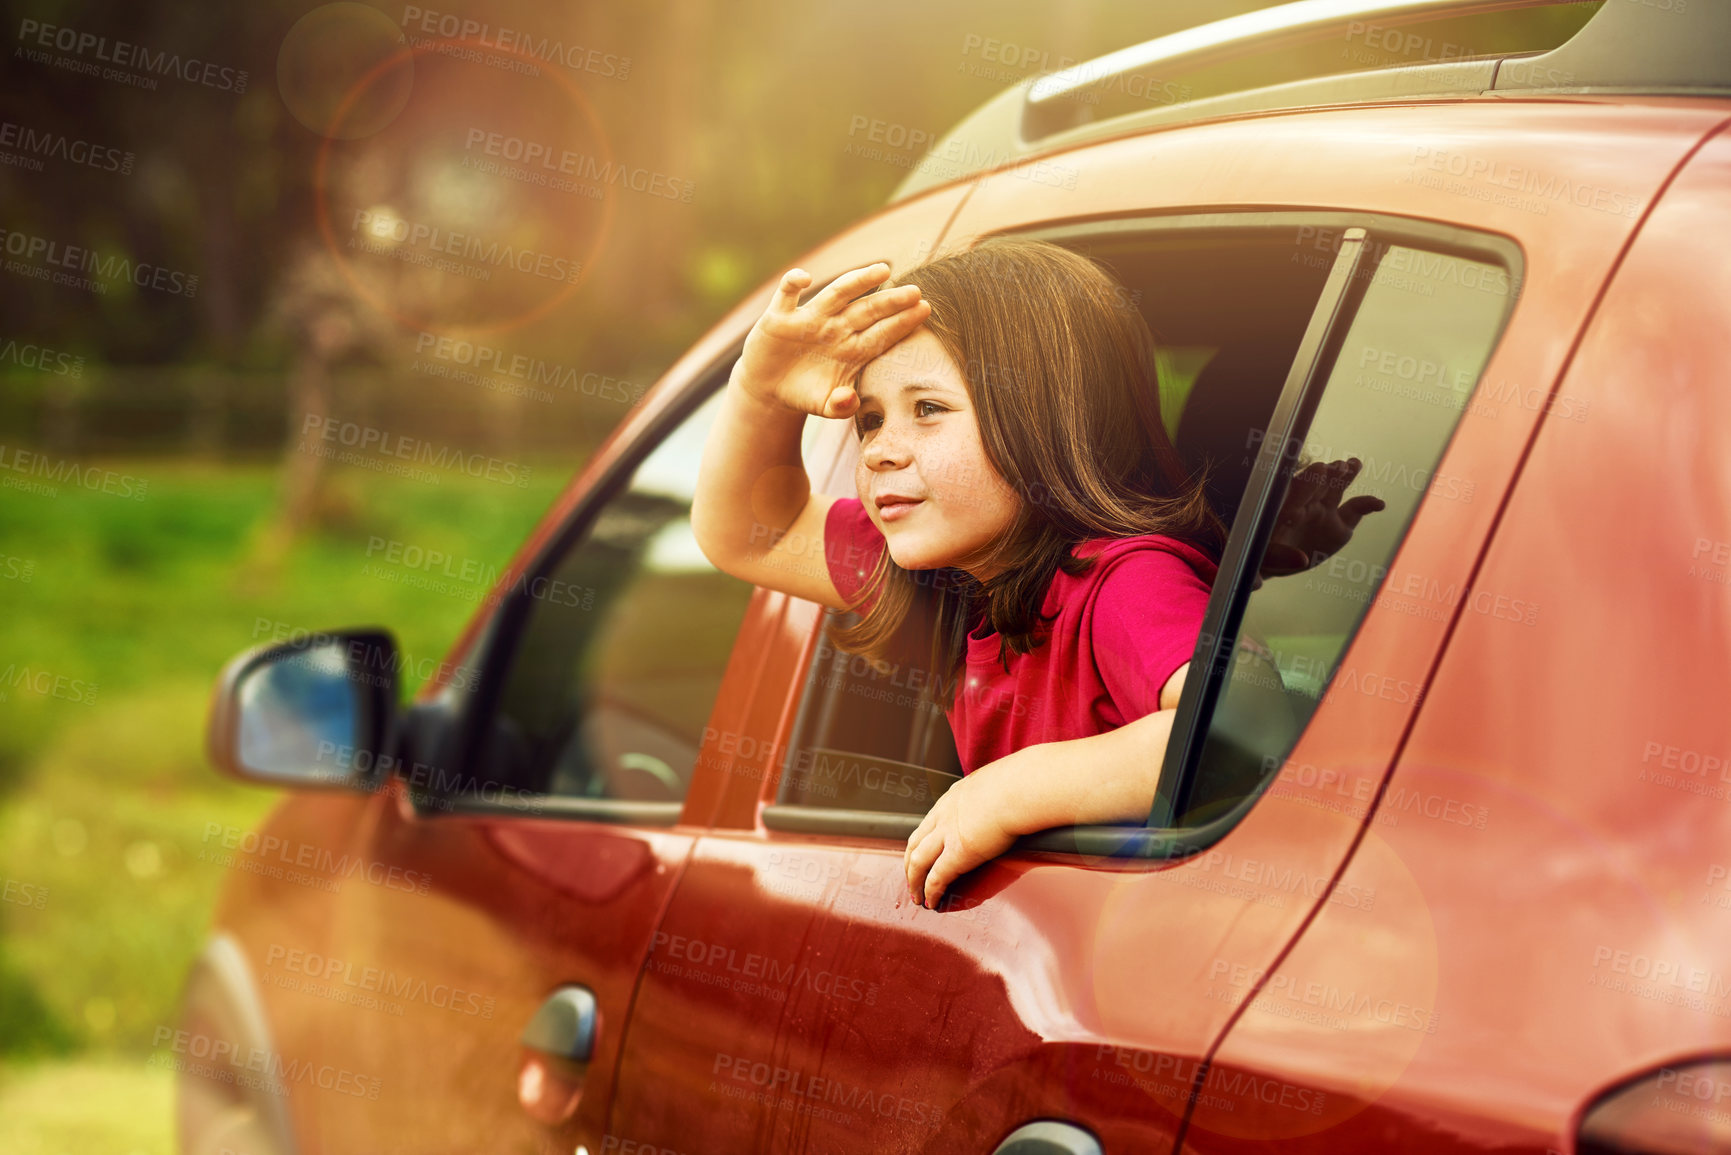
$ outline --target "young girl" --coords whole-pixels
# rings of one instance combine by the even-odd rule
[[[1188,476],[1160,421],[1153,337],[1121,286],[1092,261],[1051,243],[1005,237],[923,265],[892,286],[884,263],[847,272],[800,306],[810,275],[791,269],[747,338],[704,451],[692,521],[698,543],[716,566],[741,579],[862,615],[858,625],[832,634],[842,647],[880,658],[911,613],[930,630],[937,683],[966,776],[940,797],[906,844],[906,876],[914,900],[934,905],[956,877],[1006,850],[1018,835],[1068,824],[1145,822],[1226,533],[1198,481]],[[808,414],[852,419],[859,444],[855,500],[814,494],[801,462],[801,431]]]

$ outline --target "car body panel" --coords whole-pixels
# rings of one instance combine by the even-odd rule
[[[1731,270],[1722,242],[1731,232],[1731,136],[1721,130],[1694,155],[1659,199],[1608,287],[1568,369],[1542,407],[1548,411],[1472,588],[1537,607],[1531,619],[1458,611],[1445,656],[1371,827],[1344,877],[1389,895],[1365,926],[1322,912],[1280,967],[1281,1003],[1327,1008],[1344,992],[1434,1009],[1434,1030],[1412,1031],[1349,1013],[1340,1025],[1283,1019],[1254,1005],[1226,1037],[1217,1057],[1224,1074],[1252,1071],[1326,1090],[1334,1104],[1321,1128],[1302,1130],[1241,1100],[1198,1108],[1186,1146],[1213,1155],[1282,1137],[1293,1152],[1397,1148],[1417,1152],[1569,1150],[1581,1111],[1597,1093],[1649,1070],[1731,1049],[1731,713],[1731,477],[1725,434],[1731,427]]]
[[[390,1072],[377,1101],[329,1099],[320,1113],[320,1150],[361,1152],[397,1148],[422,1152],[539,1149],[557,1133],[526,1114],[519,1098],[526,1072],[518,1037],[547,996],[565,983],[591,989],[599,1008],[593,1059],[586,1066],[574,1117],[563,1129],[591,1136],[600,1134],[641,956],[691,841],[690,834],[519,816],[415,814],[403,798],[377,808],[356,846],[368,857],[431,878],[426,894],[373,886],[344,889],[333,915],[330,986],[348,988],[356,1001],[327,1010],[328,1043],[356,1069]],[[383,1004],[372,1010],[363,991]],[[369,967],[384,973],[371,982]]]
[[[214,936],[228,935],[235,947],[236,966],[249,970],[262,1017],[270,1026],[269,1046],[285,1068],[300,1069],[334,1063],[340,1068],[354,1047],[348,1038],[332,1038],[326,1022],[318,1013],[309,1013],[303,995],[267,980],[276,977],[265,963],[273,948],[289,942],[323,955],[333,940],[333,894],[362,884],[368,864],[347,856],[374,798],[350,791],[322,790],[290,793],[254,832],[207,823],[200,851],[201,860],[226,866],[229,872],[213,916]],[[291,1085],[286,1104],[303,1155],[320,1151],[316,1138],[319,1113],[328,1102],[328,1094]],[[249,1019],[252,1008],[234,1007],[228,1012]],[[183,1021],[180,1028],[198,1032],[202,1026]]]

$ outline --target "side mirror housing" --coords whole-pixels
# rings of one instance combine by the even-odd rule
[[[220,674],[214,690],[207,730],[207,756],[220,771],[239,779],[268,785],[373,788],[392,764],[397,725],[398,651],[393,635],[378,629],[353,629],[306,636],[249,650],[231,661]]]

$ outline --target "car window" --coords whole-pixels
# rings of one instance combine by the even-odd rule
[[[1439,461],[1496,342],[1510,300],[1511,282],[1502,266],[1400,245],[1383,246],[1290,470],[1298,478],[1311,466],[1358,457],[1361,470],[1341,495],[1343,505],[1363,496],[1379,499],[1384,508],[1364,514],[1348,541],[1316,566],[1285,576],[1269,577],[1249,595],[1230,665],[1206,731],[1187,799],[1180,799],[1179,825],[1199,825],[1225,812],[1259,787],[1289,753],[1335,677],[1343,652],[1389,575],[1390,563],[1422,501],[1472,501],[1473,481],[1437,472]],[[1409,599],[1420,611],[1442,613],[1434,597]],[[1416,686],[1376,687],[1381,696],[1416,693]]]
[[[1294,462],[1293,471],[1357,456],[1362,468],[1342,497],[1375,496],[1384,507],[1363,517],[1349,541],[1311,569],[1265,580],[1249,597],[1227,681],[1206,721],[1178,825],[1205,823],[1253,794],[1292,748],[1321,699],[1422,500],[1471,500],[1471,482],[1434,471],[1497,339],[1511,299],[1510,275],[1500,265],[1387,242],[1370,247],[1375,258]],[[1196,472],[1208,471],[1210,503],[1232,524],[1256,459],[1332,262],[1295,258],[1290,227],[1277,238],[1248,235],[1146,239],[1118,236],[1065,240],[1111,267],[1147,315],[1161,350],[1162,413],[1180,454]],[[859,656],[838,651],[820,634],[783,769],[777,805],[918,815],[961,773],[949,727],[933,700],[919,639],[904,639],[907,659],[876,667]],[[1199,643],[1194,671],[1210,659]]]
[[[782,804],[921,815],[962,773],[949,723],[931,691],[936,679],[916,653],[917,630],[905,628],[897,641],[898,658],[880,666],[836,647],[820,632],[777,800]]]
[[[1254,234],[1162,235],[1157,238],[1083,235],[1067,243],[1106,265],[1124,285],[1123,306],[1142,310],[1156,336],[1162,418],[1188,465],[1211,471],[1210,499],[1229,522],[1250,471],[1241,465],[1242,426],[1267,423],[1327,278],[1328,262],[1294,262],[1290,227]],[[948,721],[930,691],[937,679],[916,626],[895,641],[897,657],[880,667],[836,648],[820,633],[782,773],[777,805],[919,814],[961,774]],[[852,497],[854,442],[845,442],[831,492]]]
[[[489,772],[528,794],[641,802],[676,802],[685,797],[706,726],[753,587],[714,568],[700,550],[690,529],[690,508],[703,444],[722,397],[718,391],[668,432],[633,470],[628,483],[601,505],[583,531],[529,591],[530,609],[504,681],[487,749]]]

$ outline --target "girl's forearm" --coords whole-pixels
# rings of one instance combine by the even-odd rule
[[[738,380],[740,369],[737,361],[724,391],[721,409],[705,441],[691,517],[694,535],[705,550],[729,553],[766,551],[778,531],[786,529],[806,503],[812,490],[802,462],[801,439],[806,415],[783,404],[754,395]]]
[[[1017,780],[1008,784],[1015,810],[1013,822],[1017,833],[1029,833],[1066,825],[1145,823],[1151,809],[1176,710],[1161,710],[1099,735],[1026,747],[1007,758]]]

